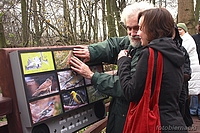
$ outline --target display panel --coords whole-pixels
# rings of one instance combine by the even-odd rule
[[[41,52],[41,51],[39,52],[32,52],[22,53],[20,54],[22,63],[22,66],[24,74],[29,74],[48,71],[54,70],[54,65],[51,51]]]
[[[70,68],[70,64],[69,63],[70,59],[73,55],[72,50],[61,50],[59,51],[53,51],[54,56],[55,60],[56,69],[58,70],[61,69]]]
[[[24,109],[20,112],[25,112],[25,114],[29,114],[30,117],[25,116],[27,127],[40,123],[55,117],[56,116],[62,116],[66,113],[70,112],[81,107],[81,108],[88,105],[104,99],[109,97],[96,90],[95,87],[91,84],[91,80],[86,79],[72,70],[69,63],[70,58],[73,56],[72,52],[72,48],[67,48],[65,49],[50,49],[42,50],[16,51],[10,54],[10,58],[13,65],[12,67],[13,71],[16,75],[15,77],[17,89],[18,96],[22,106],[26,105]],[[102,64],[88,64],[93,72],[103,72],[103,68]],[[18,76],[21,75],[21,78]]]
[[[62,90],[66,90],[82,86],[84,86],[84,80],[82,76],[77,74],[77,73],[70,69],[69,70],[61,71],[57,73],[59,81],[61,91]]]
[[[58,95],[53,96],[49,97],[34,101],[29,103],[30,109],[31,110],[32,122],[35,123],[45,120],[58,115],[63,113],[62,109],[62,105],[61,103],[60,96]]]
[[[25,76],[26,90],[27,96],[29,100],[35,98],[36,98],[47,95],[52,94],[58,92],[59,92],[58,83],[57,78],[55,73],[42,73],[35,75],[31,75]]]
[[[70,90],[62,94],[63,104],[63,105],[65,112],[69,111],[70,110],[78,108],[87,104],[88,104],[87,94],[85,88],[81,88],[74,90]]]
[[[86,88],[87,90],[89,102],[90,103],[100,100],[107,98],[108,96],[104,94],[99,92],[94,86],[87,86]]]

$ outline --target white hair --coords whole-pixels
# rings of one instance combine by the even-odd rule
[[[154,6],[154,5],[145,1],[140,1],[142,2],[136,2],[132,4],[125,7],[122,12],[121,17],[121,22],[123,22],[126,26],[126,22],[128,18],[133,17],[137,17],[139,12],[143,11],[147,9],[153,8]]]

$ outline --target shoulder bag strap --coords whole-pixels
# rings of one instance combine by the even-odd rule
[[[152,98],[151,97],[150,107],[153,107],[153,105],[158,104],[160,92],[161,82],[162,78],[163,64],[163,59],[162,54],[158,51],[157,63],[155,64],[157,64],[156,67],[157,65],[156,70],[156,77],[154,91]],[[152,49],[151,47],[150,49]]]

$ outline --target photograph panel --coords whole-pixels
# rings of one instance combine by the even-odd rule
[[[56,68],[57,70],[62,69],[70,68],[70,64],[69,63],[70,59],[73,55],[73,54],[72,50],[61,50],[59,51],[53,51],[55,62]]]
[[[56,74],[54,73],[40,73],[40,74],[28,76],[25,76],[25,78],[26,94],[29,100],[32,99],[43,96],[55,93],[59,91],[58,87],[58,83]]]
[[[44,52],[32,52],[24,53],[20,53],[22,64],[24,74],[30,74],[34,73],[50,71],[55,69],[54,66],[53,60],[52,53],[51,51],[44,51],[46,52],[42,51]]]
[[[71,69],[69,70],[57,72],[59,82],[60,88],[60,90],[66,90],[79,87],[82,86],[84,86],[84,82],[83,77],[72,70]]]
[[[88,101],[86,92],[85,88],[81,88],[79,89],[68,91],[62,94],[63,105],[65,112],[69,111],[70,110],[75,109],[88,104]]]
[[[29,103],[32,119],[32,122],[35,123],[48,119],[61,114],[63,113],[62,109],[61,98],[60,100],[60,95],[55,95],[57,96],[54,96],[42,99]]]
[[[108,96],[100,92],[96,89],[95,90],[94,86],[88,86],[87,88],[86,86],[88,97],[89,103],[90,103],[103,99],[108,98]]]

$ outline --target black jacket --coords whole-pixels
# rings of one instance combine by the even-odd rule
[[[123,57],[118,60],[118,70],[120,82],[125,96],[128,101],[137,102],[140,100],[143,94],[145,86],[147,71],[149,52],[148,46],[152,48],[156,51],[160,51],[163,56],[163,69],[161,86],[159,102],[159,107],[161,120],[161,124],[163,128],[163,133],[176,130],[177,132],[184,133],[183,129],[185,129],[185,124],[179,110],[179,99],[182,88],[183,82],[183,77],[184,69],[183,71],[184,57],[183,52],[179,49],[177,47],[174,41],[170,38],[160,38],[152,41],[142,50],[136,67],[136,72],[132,75],[129,74],[131,69],[131,64],[130,66],[131,59],[127,57]],[[156,69],[156,62],[154,67]],[[174,129],[168,129],[172,127]],[[182,131],[177,131],[178,129]],[[152,78],[155,80],[155,77]]]
[[[195,42],[197,47],[197,51],[199,60],[200,60],[200,34],[196,34],[192,36]]]

